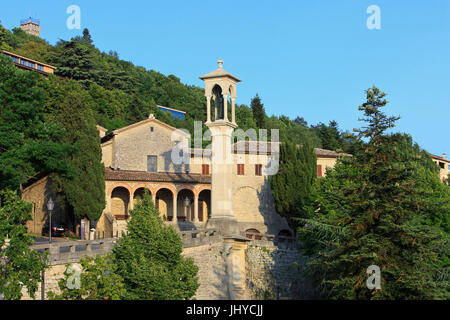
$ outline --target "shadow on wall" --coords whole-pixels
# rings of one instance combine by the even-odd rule
[[[31,227],[34,234],[49,236],[49,213],[47,205],[48,202],[51,197],[54,203],[54,207],[51,213],[51,222],[53,226],[63,226],[75,234],[77,230],[77,221],[74,216],[73,209],[66,205],[58,193],[54,193],[52,182],[49,177],[45,185],[44,196],[42,200],[40,208],[35,208],[35,203],[33,203],[33,208],[32,217],[33,221]],[[38,214],[39,211],[42,214]]]
[[[264,177],[264,183],[261,188],[261,191],[257,192],[258,197],[260,205],[259,206],[259,211],[263,213],[264,223],[268,227],[267,234],[277,235],[281,231],[287,229],[293,234],[296,234],[289,227],[286,219],[278,214],[276,210],[271,188],[268,179],[268,177]]]
[[[250,246],[246,252],[246,285],[248,294],[252,299],[269,300],[317,300],[321,297],[313,285],[305,271],[308,260],[296,249],[283,250],[285,249]]]

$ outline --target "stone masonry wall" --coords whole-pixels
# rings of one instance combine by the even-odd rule
[[[220,300],[229,299],[229,294],[227,288],[227,281],[225,261],[223,257],[223,243],[221,242],[215,244],[189,248],[183,248],[183,256],[187,258],[193,258],[195,263],[199,267],[198,275],[200,287],[198,289],[195,298],[199,300]]]
[[[64,277],[64,273],[66,270],[66,265],[56,265],[48,268],[45,272],[45,300],[48,296],[48,292],[53,292],[58,295],[60,292],[58,284],[58,280]],[[35,294],[35,300],[41,300],[41,283],[38,284],[38,289]],[[28,293],[25,288],[22,291],[23,295],[22,300],[32,300],[31,296]],[[72,264],[81,269],[81,265],[77,263]]]
[[[247,296],[251,299],[317,299],[317,295],[311,284],[301,272],[305,265],[305,260],[297,249],[279,249],[275,247],[264,247],[250,246],[246,251],[246,284]]]

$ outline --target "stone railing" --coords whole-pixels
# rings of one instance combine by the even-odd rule
[[[216,243],[222,240],[220,233],[215,229],[204,229],[202,230],[196,230],[184,231],[180,232],[181,237],[183,241],[183,248],[193,247],[198,246]]]
[[[118,238],[107,238],[100,240],[78,241],[65,241],[42,244],[36,244],[31,246],[31,249],[41,252],[48,252],[48,264],[52,266],[79,262],[85,255],[93,257],[97,255],[102,255],[106,253],[110,253],[116,244]],[[193,247],[198,246],[216,243],[221,241],[222,237],[218,231],[214,229],[206,229],[204,230],[200,230],[184,231],[179,233],[183,242],[183,248]]]
[[[277,236],[269,234],[253,233],[248,232],[244,232],[242,235],[250,240],[249,245],[253,246],[266,247],[277,247],[283,249],[295,248],[299,244],[295,237],[281,236]]]
[[[93,257],[111,252],[116,243],[116,239],[104,239],[102,240],[80,241],[66,241],[43,244],[39,244],[31,246],[32,249],[41,252],[48,252],[48,264],[52,266],[79,262],[85,255]]]

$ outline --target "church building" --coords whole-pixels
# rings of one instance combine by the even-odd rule
[[[172,225],[179,231],[214,228],[226,233],[243,235],[262,234],[292,236],[293,232],[289,227],[285,218],[281,217],[276,211],[268,179],[277,169],[279,150],[279,143],[260,141],[242,141],[232,142],[233,133],[237,127],[235,115],[236,86],[241,80],[224,70],[220,59],[218,69],[201,77],[205,84],[205,96],[207,100],[207,120],[205,124],[211,132],[211,148],[191,148],[188,134],[157,119],[151,113],[148,119],[116,130],[106,136],[107,129],[97,126],[100,138],[102,151],[102,161],[105,166],[105,188],[106,206],[100,219],[90,225],[95,228],[95,234],[106,237],[120,236],[122,231],[126,231],[126,224],[137,200],[148,192],[165,222]],[[47,217],[45,205],[49,196],[48,179],[44,178],[24,189],[23,199],[33,203],[33,220],[28,223],[30,232],[41,236]],[[318,160],[318,176],[324,175],[326,167],[332,167],[341,155],[335,152],[316,148]],[[52,215],[52,221],[59,220]],[[53,214],[58,215],[57,207]],[[87,230],[86,238],[90,235]],[[65,224],[72,224],[66,220]]]

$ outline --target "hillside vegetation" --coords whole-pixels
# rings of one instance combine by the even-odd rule
[[[62,39],[53,46],[43,39],[27,34],[18,27],[10,31],[0,26],[0,48],[58,67],[55,74],[64,78],[76,80],[86,94],[89,106],[97,123],[110,130],[116,129],[147,118],[152,106],[161,105],[181,110],[187,112],[186,121],[173,120],[170,114],[157,110],[153,110],[158,119],[178,128],[183,128],[193,132],[194,121],[206,121],[206,104],[203,88],[184,84],[174,75],[164,75],[156,71],[137,66],[130,62],[121,60],[117,52],[113,51],[106,53],[96,48],[88,30],[84,30],[83,34],[67,41]],[[267,116],[260,99],[256,95],[251,107],[238,103],[236,110],[236,116],[239,127],[245,130],[250,128],[279,129],[282,142],[287,140],[299,144],[307,142],[312,146],[348,151],[354,139],[354,135],[340,132],[337,123],[333,121],[328,125],[320,124],[311,127],[303,118],[290,119],[286,116]]]

